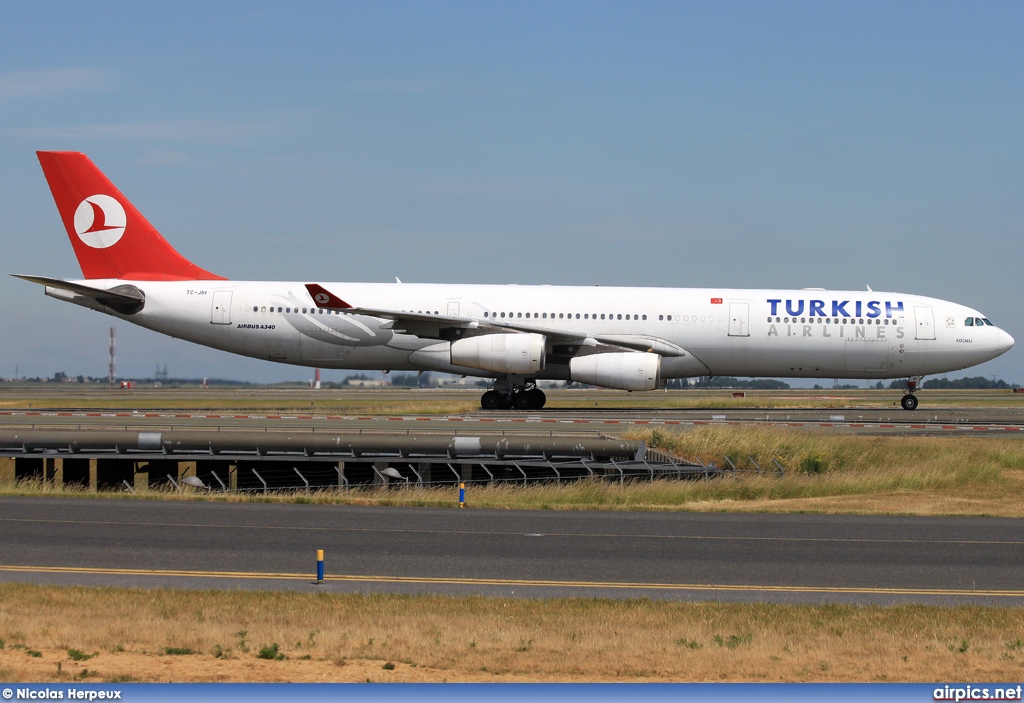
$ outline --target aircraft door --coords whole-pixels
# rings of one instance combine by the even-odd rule
[[[932,340],[936,339],[935,335],[933,310],[931,306],[914,306],[916,325],[915,339],[920,340]]]
[[[449,300],[447,306],[447,315],[453,317],[458,317],[459,315],[460,304],[458,300],[453,301]]]
[[[232,291],[221,290],[219,291],[214,291],[213,296],[211,312],[211,324],[231,324],[231,318],[230,313],[231,307]]]
[[[749,303],[743,302],[731,302],[729,308],[730,313],[729,332],[729,336],[744,337],[749,337]]]

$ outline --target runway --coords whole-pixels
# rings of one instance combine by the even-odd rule
[[[152,430],[194,429],[319,431],[350,431],[393,434],[434,432],[478,434],[482,433],[581,434],[597,435],[621,431],[629,427],[662,426],[673,428],[712,425],[754,426],[779,426],[858,434],[950,435],[979,434],[1010,436],[1024,432],[1024,413],[1002,409],[942,409],[928,413],[880,410],[841,410],[823,408],[819,409],[747,410],[689,409],[685,410],[615,409],[596,411],[573,409],[556,409],[525,413],[507,412],[477,412],[452,415],[400,415],[379,417],[321,414],[193,412],[151,412],[68,410],[0,410],[0,426],[43,428]]]
[[[900,390],[745,391],[740,399],[727,390],[690,390],[634,394],[607,390],[548,390],[549,406],[540,411],[439,411],[445,406],[477,407],[480,389],[408,389],[388,388],[328,390],[254,388],[143,388],[121,391],[80,384],[36,384],[31,388],[20,387],[0,388],[0,426],[84,429],[116,429],[146,431],[186,429],[267,430],[393,433],[514,433],[576,435],[618,434],[633,426],[665,426],[670,429],[705,425],[778,426],[854,434],[1024,436],[1024,395],[1003,391],[921,391],[921,407],[911,413],[899,408]]]
[[[1020,576],[1024,562],[1024,540],[1015,519],[803,515],[449,510],[417,508],[216,503],[98,499],[1,498],[0,580],[41,583],[232,589],[260,589],[463,594],[474,593],[510,597],[584,596],[733,601],[1024,605]],[[327,580],[323,585],[313,585],[316,549],[326,550]]]

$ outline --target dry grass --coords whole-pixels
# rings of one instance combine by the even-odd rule
[[[10,680],[251,680],[373,680],[704,681],[852,681],[1017,680],[1024,675],[1024,610],[1016,608],[897,606],[892,607],[756,605],[582,599],[527,600],[475,597],[164,591],[1,584],[0,589],[0,667]],[[284,660],[261,659],[260,650],[275,645]]]
[[[591,480],[558,486],[554,484],[469,486],[467,500],[473,508],[526,509],[679,510],[944,515],[1024,516],[1024,503],[1018,499],[1024,484],[1024,442],[1017,438],[862,436],[772,427],[706,426],[689,430],[637,429],[628,434],[679,456],[723,463],[727,454],[739,468],[750,468],[749,457],[765,468],[776,457],[788,470],[784,477],[743,473],[705,481],[674,481],[638,482],[621,485],[613,481]],[[417,489],[320,491],[307,496],[302,491],[268,495],[149,492],[141,498],[160,499],[453,507],[457,501],[455,488]],[[36,481],[0,486],[0,495],[92,495],[79,488],[62,489]],[[127,494],[114,492],[100,495],[133,498]]]

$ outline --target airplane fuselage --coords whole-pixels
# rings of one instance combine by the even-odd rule
[[[233,281],[199,267],[176,251],[98,168],[81,152],[39,152],[38,157],[85,279],[77,281],[17,273],[23,279],[45,286],[50,296],[103,312],[158,332],[236,354],[293,365],[347,369],[437,371],[495,379],[481,399],[482,409],[540,409],[547,402],[537,380],[568,380],[623,390],[653,390],[669,379],[708,375],[826,378],[908,378],[901,407],[912,411],[919,403],[913,393],[921,376],[958,370],[995,358],[1013,346],[1013,339],[977,311],[961,305],[927,297],[870,291],[700,289],[439,284],[402,284]]]
[[[994,358],[1012,346],[1012,338],[971,308],[943,300],[899,293],[808,290],[697,289],[501,285],[324,283],[358,308],[363,301],[378,308],[473,319],[490,325],[575,332],[582,338],[623,336],[664,340],[688,352],[662,358],[661,379],[709,375],[879,379],[929,375],[959,370]],[[130,283],[145,292],[145,307],[133,315],[118,314],[87,299],[48,287],[50,295],[98,309],[155,331],[236,354],[297,365],[351,369],[432,370],[486,377],[495,373],[439,361],[437,355],[419,353],[438,342],[402,332],[389,320],[316,307],[303,283],[213,280],[174,282],[116,280],[84,281],[101,289]],[[568,367],[555,358],[531,377],[541,379],[568,379]]]

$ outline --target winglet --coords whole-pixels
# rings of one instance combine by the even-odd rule
[[[350,309],[354,307],[336,296],[318,284],[304,284],[307,290],[318,308],[333,309]]]

